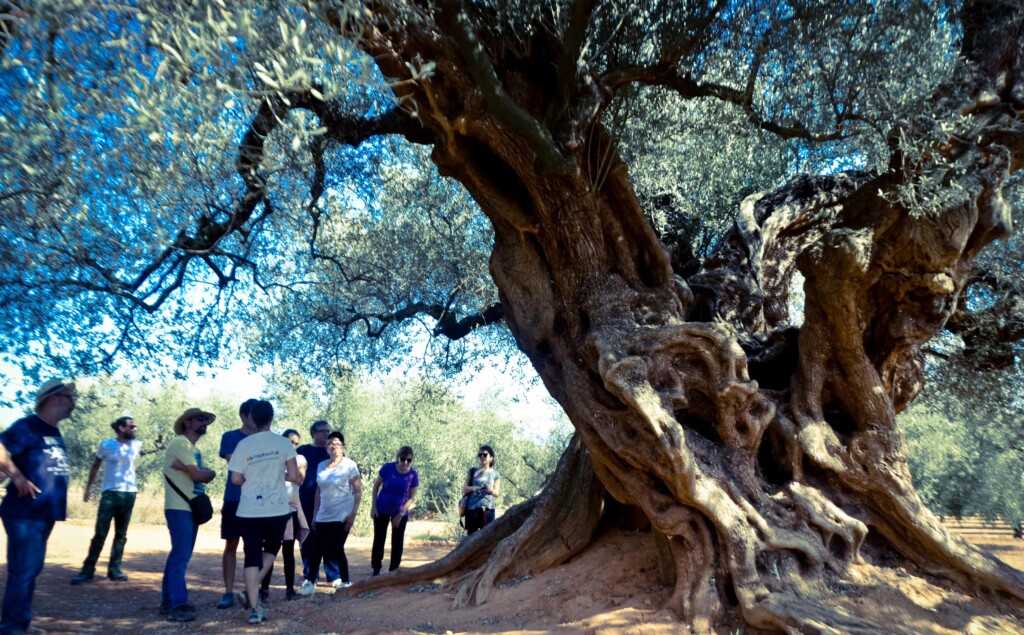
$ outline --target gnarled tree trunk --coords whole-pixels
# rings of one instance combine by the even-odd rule
[[[589,482],[590,467],[610,495],[643,511],[676,568],[671,606],[692,626],[705,629],[726,611],[737,610],[752,627],[789,632],[875,632],[877,626],[828,608],[829,582],[866,557],[908,562],[973,590],[996,590],[1024,601],[1024,575],[946,532],[914,493],[895,416],[922,389],[920,346],[938,332],[952,312],[973,258],[984,245],[1009,231],[1008,209],[999,195],[1005,178],[1021,164],[1021,139],[981,134],[944,150],[968,169],[963,196],[937,214],[918,214],[882,195],[920,175],[921,165],[905,162],[894,148],[894,170],[882,176],[856,173],[798,179],[778,191],[745,200],[733,235],[697,276],[686,282],[674,274],[665,251],[645,218],[615,147],[596,122],[581,142],[562,146],[567,165],[543,164],[529,127],[499,114],[463,41],[428,21],[408,21],[401,30],[385,26],[366,29],[364,45],[387,76],[407,80],[394,90],[434,136],[434,159],[442,173],[463,182],[492,222],[496,233],[490,265],[512,333],[576,428],[578,439],[563,458],[555,484],[537,501],[516,509],[444,560],[413,576],[424,577],[471,565],[458,601],[484,601],[494,580],[553,565],[584,547],[596,523],[602,493]],[[990,124],[1019,112],[1020,43],[1010,42],[998,67],[964,80],[965,102],[983,110]],[[503,96],[540,121],[549,105],[548,73],[523,58],[502,67]],[[806,278],[804,321],[798,331],[786,323],[789,279],[795,268]],[[405,61],[418,56],[438,65],[431,77],[413,80]],[[580,520],[565,517],[566,507],[585,512]]]

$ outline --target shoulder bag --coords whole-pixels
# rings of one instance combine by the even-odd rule
[[[204,493],[198,494],[190,499],[171,481],[169,477],[165,473],[165,479],[172,489],[188,503],[192,513],[193,521],[198,525],[204,524],[212,519],[213,515],[213,509],[211,499]]]

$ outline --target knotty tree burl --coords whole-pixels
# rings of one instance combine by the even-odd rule
[[[40,8],[0,2],[0,56],[33,59],[40,76],[19,71],[18,111],[0,122],[6,144],[32,137],[35,147],[4,154],[3,211],[13,239],[1,259],[3,324],[49,337],[62,301],[104,297],[101,311],[83,312],[101,334],[117,333],[111,348],[80,346],[93,365],[145,344],[151,317],[205,271],[222,307],[245,271],[262,290],[303,286],[263,278],[299,261],[292,242],[348,276],[350,263],[325,252],[332,149],[394,134],[430,148],[439,171],[464,185],[494,228],[490,270],[501,303],[459,313],[443,302],[417,301],[371,316],[324,310],[318,318],[347,330],[361,322],[375,335],[392,322],[430,317],[436,335],[458,338],[502,318],[577,431],[545,492],[519,506],[436,564],[361,584],[360,588],[456,574],[457,604],[485,602],[495,582],[558,565],[590,544],[600,521],[635,510],[650,524],[672,592],[667,605],[698,632],[731,615],[767,632],[879,632],[871,617],[829,609],[828,598],[859,583],[849,573],[859,563],[913,567],[971,593],[993,592],[1024,601],[1024,576],[945,532],[914,492],[894,417],[922,390],[921,346],[947,325],[967,330],[961,295],[980,249],[1013,229],[1002,192],[1024,158],[1022,1],[811,3],[628,0],[245,3],[148,1],[98,12],[86,2],[57,0]],[[765,141],[791,142],[796,162],[826,144],[828,175],[802,176],[742,201],[733,228],[697,268],[680,259],[688,235],[654,223],[636,165],[625,161],[638,144],[617,124],[667,95],[679,104],[716,103]],[[308,194],[297,209],[307,235],[266,240],[275,220],[288,215],[277,131],[294,113],[312,113],[319,127],[309,147]],[[369,100],[354,106],[320,80],[350,61],[323,51],[338,42],[354,46],[382,73],[391,109]],[[82,209],[95,182],[118,192],[112,180],[80,178],[91,164],[117,173],[132,186],[101,214]],[[134,67],[129,101],[73,129],[82,137],[46,133],[79,112],[125,97],[124,66]],[[169,341],[207,323],[209,314],[182,303],[172,318]],[[848,140],[872,132],[884,138],[882,170],[854,170],[878,164]],[[83,142],[106,120],[114,120],[132,159],[123,167],[113,133],[95,144]],[[789,315],[796,271],[802,276],[803,323]],[[66,105],[72,80],[89,68],[74,113]],[[241,187],[211,158],[232,151]],[[239,134],[216,135],[242,116],[250,114]],[[190,173],[174,182],[175,168],[191,158]],[[183,355],[207,355],[202,340]],[[85,15],[88,29],[64,36]],[[232,96],[207,98],[210,85]],[[107,310],[118,328],[102,323]]]
[[[778,135],[816,137],[801,121],[764,119],[750,99],[772,37],[753,47],[746,89],[700,83],[684,64],[731,7],[723,3],[679,17],[677,45],[648,66],[588,67],[584,42],[593,42],[598,2],[576,2],[558,39],[537,30],[528,41],[513,41],[510,29],[487,29],[489,6],[440,2],[432,7],[378,5],[363,22],[336,15],[336,29],[360,29],[361,45],[395,84],[395,94],[433,136],[433,158],[443,173],[463,182],[495,227],[491,267],[509,328],[577,429],[578,439],[559,469],[560,478],[528,509],[514,510],[482,540],[473,541],[423,575],[475,560],[494,550],[465,581],[459,600],[483,602],[495,577],[520,575],[566,558],[586,543],[600,515],[601,491],[585,477],[591,469],[611,497],[640,509],[660,537],[676,583],[670,603],[690,625],[706,627],[726,610],[738,610],[753,627],[791,632],[855,632],[869,625],[822,608],[821,601],[850,563],[894,557],[972,589],[996,590],[1024,600],[1022,575],[945,532],[914,494],[895,417],[922,388],[921,346],[939,331],[957,306],[958,295],[979,249],[1012,230],[1001,190],[1024,156],[1020,123],[1024,94],[1020,3],[967,3],[960,13],[963,58],[952,85],[940,88],[934,99],[967,116],[958,128],[935,131],[913,120],[892,130],[890,171],[800,178],[773,192],[746,199],[730,237],[689,281],[674,275],[669,259],[638,203],[628,172],[597,116],[613,96],[634,83],[663,86],[686,96],[727,100],[746,110],[752,123]],[[804,276],[804,321],[798,332],[789,331],[788,296],[794,269]],[[922,210],[913,197],[941,178],[958,191]],[[413,77],[407,61],[425,59],[436,65],[429,77]],[[927,144],[922,151],[908,151],[908,138]]]

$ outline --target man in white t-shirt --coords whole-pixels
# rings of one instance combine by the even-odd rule
[[[80,573],[70,581],[73,586],[91,581],[94,576],[96,564],[107,537],[111,521],[115,523],[115,533],[110,554],[107,577],[114,581],[126,581],[127,577],[121,569],[123,553],[127,538],[127,531],[135,502],[137,490],[135,467],[137,459],[141,456],[141,442],[136,439],[137,427],[132,417],[126,416],[116,419],[111,425],[116,434],[115,438],[108,439],[100,443],[93,463],[90,469],[82,501],[89,502],[90,493],[101,464],[104,464],[104,475],[94,535]]]
[[[260,580],[269,570],[280,548],[286,524],[291,517],[287,480],[298,485],[302,482],[296,461],[296,450],[289,439],[269,431],[274,412],[270,402],[261,400],[252,406],[250,415],[256,431],[238,443],[228,463],[231,481],[242,488],[237,512],[243,544],[245,592],[239,594],[239,599],[250,611],[248,623],[258,624],[267,619],[266,611],[259,601],[258,589]]]

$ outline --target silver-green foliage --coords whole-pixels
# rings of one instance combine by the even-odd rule
[[[958,517],[976,515],[989,519],[1003,518],[1014,526],[1024,523],[1024,435],[1019,424],[1024,416],[1020,374],[1013,370],[968,375],[950,365],[941,365],[947,379],[929,390],[906,412],[900,416],[900,425],[906,436],[910,465],[917,490],[926,504],[937,514]]]
[[[4,15],[5,39],[0,61],[0,90],[10,106],[0,116],[0,231],[8,248],[0,255],[0,340],[35,376],[40,365],[93,372],[127,359],[162,374],[168,358],[212,359],[239,350],[241,331],[262,361],[286,361],[303,370],[323,370],[341,359],[375,363],[389,355],[406,355],[414,338],[434,333],[439,318],[425,314],[401,322],[388,319],[419,303],[442,306],[447,316],[478,312],[496,298],[485,268],[490,232],[465,192],[426,167],[426,154],[393,137],[365,144],[357,150],[328,149],[326,190],[315,197],[312,151],[325,136],[324,123],[307,110],[281,113],[267,143],[260,171],[267,184],[266,199],[242,231],[229,234],[207,253],[169,248],[182,231],[230,219],[246,186],[236,171],[240,140],[258,112],[272,100],[303,92],[329,103],[336,114],[356,116],[376,115],[395,103],[390,88],[356,44],[365,4],[339,0],[323,3],[205,0],[187,3],[153,0],[124,4],[47,0]],[[708,100],[686,104],[655,89],[624,89],[604,120],[619,140],[644,204],[661,199],[698,225],[697,253],[705,253],[741,198],[796,171],[877,165],[883,132],[896,119],[923,113],[921,103],[947,79],[953,60],[947,52],[956,36],[948,3],[914,1],[871,3],[685,2],[618,0],[596,6],[580,52],[580,75],[673,60],[696,82],[745,91],[754,59],[761,59],[748,111]],[[542,32],[562,36],[570,26],[573,2],[466,2],[478,32],[502,35],[524,50]],[[841,137],[821,146],[779,140],[750,121],[805,127],[812,136],[838,131]],[[435,353],[457,365],[474,354],[470,345],[437,344]],[[395,28],[412,28],[413,5],[389,4]],[[431,59],[406,60],[417,74],[432,73]],[[506,331],[487,327],[481,332],[507,347]],[[672,221],[649,205],[659,230]],[[321,234],[311,237],[312,216],[322,217]]]

